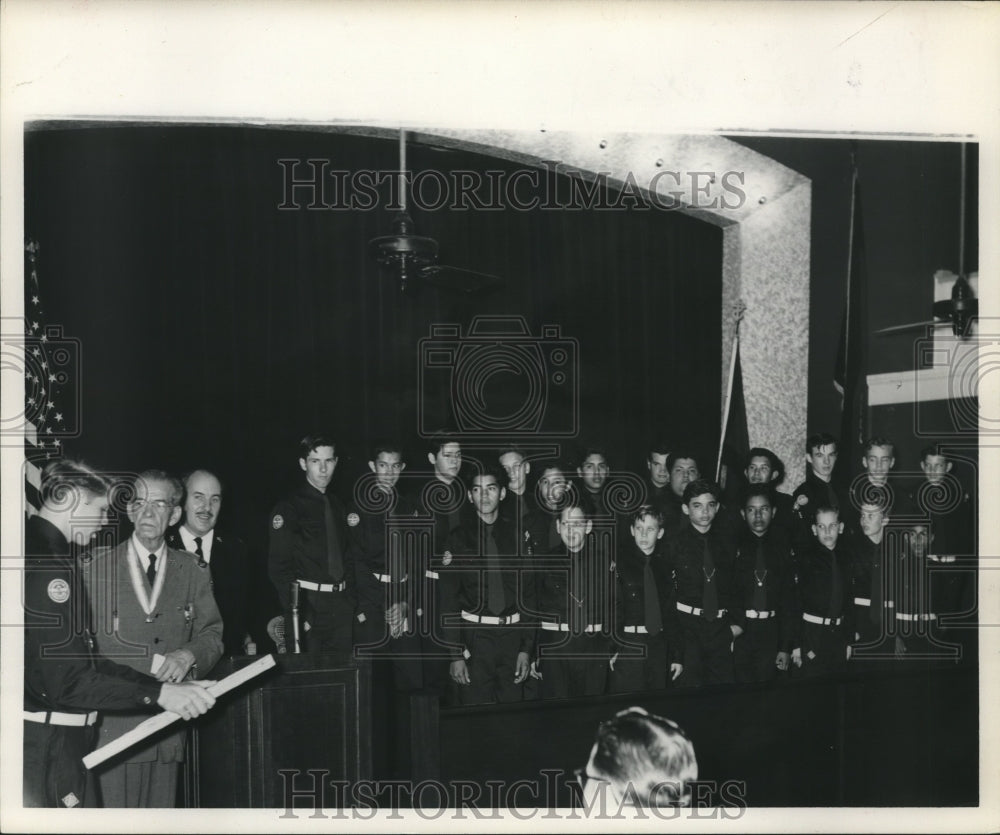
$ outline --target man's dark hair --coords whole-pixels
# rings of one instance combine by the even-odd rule
[[[815,524],[818,517],[821,513],[836,513],[839,522],[841,519],[841,512],[840,508],[832,505],[827,504],[825,505],[820,505],[815,508],[812,517],[812,523]]]
[[[491,463],[487,462],[476,466],[468,480],[468,487],[470,492],[477,478],[493,477],[498,485],[502,488],[506,489],[507,485],[507,476],[505,471],[500,467]]]
[[[767,448],[759,447],[753,447],[747,454],[744,460],[744,469],[749,468],[754,458],[761,457],[765,457],[768,459],[772,472],[779,474],[778,478],[772,478],[776,482],[780,481],[780,476],[783,475],[783,469],[781,461],[775,453]]]
[[[923,448],[920,453],[920,463],[924,462],[930,456],[939,456],[948,459],[948,455],[943,450],[940,444],[932,444]]]
[[[686,505],[695,497],[705,494],[711,494],[717,501],[721,501],[722,490],[717,483],[703,479],[698,479],[688,483],[685,488],[682,498],[682,503]]]
[[[695,450],[689,447],[684,447],[671,452],[668,456],[667,461],[668,470],[671,471],[678,460],[688,459],[693,460],[700,471],[701,467],[698,456]]]
[[[772,509],[776,507],[776,501],[775,492],[772,486],[769,484],[756,483],[758,484],[749,484],[744,488],[741,507],[745,508],[750,499],[758,496],[766,498],[769,505]]]
[[[588,457],[592,455],[600,455],[604,460],[607,463],[609,459],[605,448],[598,445],[587,445],[582,451],[579,457],[577,467],[581,467]]]
[[[867,440],[863,449],[863,455],[867,456],[873,447],[880,446],[889,447],[892,451],[892,455],[895,456],[895,445],[893,441],[884,437],[876,436]]]
[[[394,439],[380,439],[371,446],[371,461],[376,461],[380,453],[393,454],[399,454],[401,462],[404,456],[403,445]]]
[[[828,433],[817,433],[809,436],[806,442],[806,453],[812,455],[814,450],[827,445],[834,445],[839,453],[839,442],[836,437]]]
[[[434,434],[427,442],[427,452],[435,457],[440,453],[444,446],[450,443],[460,444],[457,436],[453,433],[443,431]]]
[[[651,461],[654,454],[669,456],[671,452],[671,445],[664,439],[658,439],[650,444],[647,455],[647,460]]]
[[[321,447],[328,446],[334,450],[334,455],[336,455],[336,443],[332,438],[324,434],[309,434],[302,438],[299,443],[299,459],[307,459],[310,453]]]

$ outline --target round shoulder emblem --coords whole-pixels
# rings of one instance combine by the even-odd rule
[[[442,564],[447,567],[452,562],[453,556],[450,551],[446,550],[442,557]]]
[[[273,529],[278,530],[283,526],[284,522],[283,518],[280,514],[276,514],[272,520],[272,525]]]
[[[347,517],[347,524],[352,527],[358,525],[360,521],[359,514],[351,512]]]
[[[64,603],[70,598],[70,590],[69,585],[66,580],[59,578],[53,580],[48,584],[47,591],[48,596],[54,603]]]

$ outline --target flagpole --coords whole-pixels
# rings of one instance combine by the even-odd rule
[[[742,303],[736,313],[736,325],[731,354],[726,400],[724,405],[722,426],[721,430],[717,460],[715,479],[717,483],[721,473],[721,462],[728,423],[730,409],[733,393],[735,372],[739,341],[739,328],[745,307]]]

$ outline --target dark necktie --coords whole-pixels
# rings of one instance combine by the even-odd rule
[[[147,568],[146,574],[151,587],[154,585],[157,573],[155,565],[156,563],[156,555],[151,553],[149,556],[149,564]]]
[[[765,582],[767,574],[767,571],[762,538],[757,537],[754,573],[755,584],[753,590],[752,607],[758,611],[767,611],[767,598]]]
[[[644,608],[645,624],[648,634],[654,636],[660,633],[662,626],[662,617],[660,608],[656,582],[652,567],[652,555],[646,557],[644,572]]]
[[[326,542],[328,562],[328,571],[334,583],[340,583],[343,579],[343,565],[339,539],[334,519],[333,512],[327,497],[323,497],[324,510],[324,519],[326,531]]]
[[[205,565],[204,553],[202,547],[202,537],[194,537],[194,541],[196,545],[195,554],[198,557],[199,565]]]
[[[487,558],[487,592],[488,596],[487,603],[489,610],[495,615],[500,615],[507,609],[502,577],[499,567],[498,549],[494,538],[492,525],[485,525],[485,551]]]
[[[707,537],[703,537],[703,571],[704,577],[702,609],[704,617],[709,620],[714,620],[718,614],[718,599],[716,579],[716,568]]]
[[[569,587],[570,591],[569,614],[568,621],[571,633],[580,634],[586,624],[584,606],[586,598],[585,591],[585,570],[586,564],[583,552],[571,556]]]
[[[831,590],[828,616],[834,619],[841,616],[842,604],[842,593],[840,573],[838,569],[837,556],[835,551],[830,551],[831,569]]]

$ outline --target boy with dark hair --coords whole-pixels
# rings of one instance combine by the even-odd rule
[[[589,496],[594,508],[594,516],[609,516],[613,513],[606,503],[604,492],[609,473],[609,465],[605,450],[598,446],[588,446],[583,452],[576,470],[582,490]]]
[[[798,559],[797,611],[800,615],[798,639],[792,653],[792,660],[807,675],[814,676],[840,672],[848,657],[848,630],[845,621],[851,589],[851,562],[848,551],[842,542],[838,545],[844,526],[840,519],[840,509],[819,504],[815,509],[815,517],[811,527],[815,542]]]
[[[310,652],[330,651],[336,653],[347,663],[352,653],[355,599],[354,571],[347,548],[346,511],[339,499],[329,488],[338,462],[335,442],[325,435],[315,434],[304,437],[299,444],[299,465],[305,475],[298,488],[275,506],[272,512],[269,548],[270,575],[285,614],[286,626],[292,627],[292,582],[301,590],[299,642]],[[290,646],[295,642],[290,627],[286,633]]]
[[[530,660],[534,650],[534,624],[530,616],[535,608],[534,574],[521,550],[514,523],[500,514],[499,510],[505,494],[500,471],[492,467],[485,467],[472,477],[468,500],[475,513],[467,514],[462,525],[452,531],[449,540],[450,565],[442,569],[442,604],[446,617],[457,625],[445,627],[444,634],[451,648],[450,677],[458,685],[459,701],[464,705],[522,700],[522,684],[528,676]]]
[[[615,638],[619,643],[610,665],[609,692],[617,693],[666,688],[667,684],[667,669],[669,665],[671,681],[676,679],[682,671],[672,579],[661,547],[663,535],[662,519],[656,507],[647,504],[640,507],[631,516],[631,541],[620,553],[616,563],[616,623]]]
[[[784,530],[774,524],[775,511],[772,488],[767,484],[756,483],[749,486],[745,492],[741,515],[746,524],[738,539],[735,569],[737,595],[746,617],[745,634],[733,645],[736,682],[761,682],[773,679],[777,671],[787,671],[789,664],[794,623],[794,575],[790,542]]]
[[[611,630],[611,597],[613,580],[613,564],[591,535],[593,526],[591,505],[586,498],[572,490],[567,492],[556,523],[561,544],[545,558],[546,569],[539,571],[537,591],[540,619],[537,639],[538,651],[532,674],[542,679],[541,696],[547,699],[584,695],[600,695],[605,692],[611,643],[607,635]]]
[[[850,504],[832,479],[837,461],[839,442],[835,437],[827,433],[816,433],[807,438],[805,458],[808,466],[805,480],[793,493],[793,507],[797,518],[792,537],[793,546],[798,550],[810,548],[812,541],[811,527],[817,508],[821,506],[846,511]]]
[[[769,449],[761,447],[753,447],[747,454],[744,467],[744,475],[749,485],[765,485],[772,489],[773,508],[772,523],[789,532],[794,522],[793,501],[791,495],[778,491],[778,485],[782,482],[784,475],[784,467],[777,455]]]
[[[685,527],[687,522],[685,515],[682,509],[684,491],[689,482],[700,479],[700,471],[694,451],[686,447],[680,447],[669,453],[666,459],[669,490],[664,491],[661,509],[664,529],[668,537]]]
[[[679,626],[683,645],[683,671],[679,683],[688,686],[734,682],[732,643],[742,634],[746,618],[743,611],[736,608],[734,577],[735,550],[729,537],[716,529],[715,523],[720,504],[720,489],[717,484],[699,479],[688,483],[683,491],[682,511],[689,523],[666,541],[665,552],[673,575]]]
[[[670,491],[670,470],[668,464],[668,458],[671,452],[669,444],[664,440],[659,440],[650,445],[646,463],[649,474],[649,480],[646,486],[646,502],[655,507],[662,513],[664,507],[669,500],[668,495]]]

